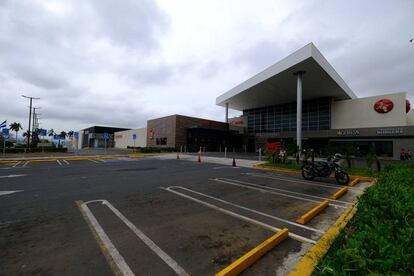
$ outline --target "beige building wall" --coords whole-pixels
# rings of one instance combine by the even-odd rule
[[[115,148],[127,148],[128,146],[133,147],[134,145],[133,134],[136,134],[135,147],[146,147],[147,133],[147,129],[145,128],[138,128],[140,129],[135,129],[117,132],[114,133]]]
[[[386,127],[405,126],[407,125],[408,117],[406,111],[406,92],[402,92],[403,93],[388,94],[377,96],[332,102],[331,119],[331,128],[334,129],[358,128],[379,127]],[[374,105],[376,101],[386,98],[393,100],[394,107],[389,113],[379,113],[374,110]]]

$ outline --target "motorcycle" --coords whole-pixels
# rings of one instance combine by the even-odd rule
[[[335,178],[337,183],[341,185],[347,185],[350,179],[349,175],[342,169],[338,163],[344,157],[338,153],[333,156],[333,159],[326,162],[312,162],[306,161],[302,168],[302,174],[303,178],[307,180],[311,180],[317,177],[329,177],[333,171],[335,174]]]

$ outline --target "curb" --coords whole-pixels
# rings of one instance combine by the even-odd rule
[[[227,267],[216,274],[216,276],[231,276],[239,274],[250,266],[254,263],[265,254],[272,249],[277,245],[288,237],[288,229],[284,228],[245,254]]]
[[[295,266],[292,271],[287,275],[291,276],[304,276],[311,275],[315,267],[318,263],[321,258],[325,256],[333,242],[355,213],[357,209],[356,204],[348,207],[344,213],[339,217],[333,226],[331,226],[319,240]]]
[[[348,187],[344,187],[340,189],[332,195],[331,194],[330,199],[336,200],[342,196],[346,193],[348,192]]]
[[[329,206],[329,200],[325,200],[309,211],[308,212],[297,219],[296,222],[300,224],[305,224],[310,221],[310,220],[321,212],[326,208]]]
[[[257,169],[269,171],[281,172],[286,173],[290,173],[301,174],[301,170],[282,168],[278,168],[270,167],[262,165],[254,165],[253,167]],[[350,175],[350,178],[354,180],[358,178],[359,178],[359,181],[366,181],[371,182],[376,178],[374,177],[363,176],[355,175]]]

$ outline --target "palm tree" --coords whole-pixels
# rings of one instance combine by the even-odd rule
[[[25,132],[21,135],[27,139],[29,139],[30,135],[31,136],[29,131],[27,131]]]
[[[74,131],[72,130],[70,130],[67,134],[69,138],[72,138],[74,135]]]
[[[50,129],[48,132],[48,136],[54,136],[55,133],[53,129]]]
[[[60,138],[62,138],[64,141],[68,135],[65,131],[61,131],[60,136],[59,134]]]
[[[18,138],[18,134],[19,130],[23,129],[22,128],[21,124],[16,122],[13,123],[9,125],[11,126],[9,126],[11,130],[16,132],[16,143],[17,145]]]

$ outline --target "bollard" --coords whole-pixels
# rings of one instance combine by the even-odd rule
[[[177,154],[176,159],[179,160],[180,160],[179,153],[178,151]]]
[[[201,154],[199,152],[198,157],[198,163],[201,163]]]
[[[236,162],[234,157],[233,160],[232,166],[235,167],[236,167]]]

